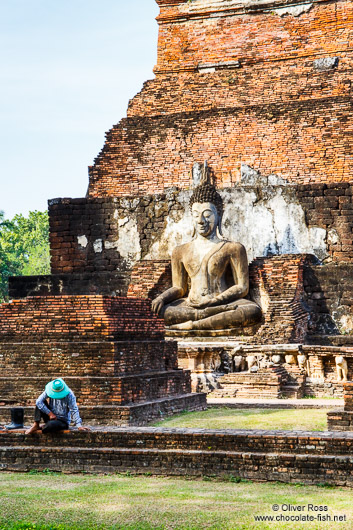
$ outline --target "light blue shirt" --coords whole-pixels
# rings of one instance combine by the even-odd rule
[[[65,397],[61,399],[54,399],[49,397],[45,391],[39,396],[36,402],[37,407],[44,413],[48,414],[52,412],[56,415],[58,419],[65,421],[69,425],[71,421],[71,414],[73,422],[76,426],[81,426],[82,422],[79,414],[79,410],[76,401],[76,397],[72,391]],[[44,403],[45,399],[48,402],[50,409]]]

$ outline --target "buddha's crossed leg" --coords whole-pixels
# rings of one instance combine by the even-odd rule
[[[171,327],[171,329],[188,330],[201,330],[226,329],[249,325],[258,321],[261,317],[261,310],[259,306],[250,300],[244,299],[240,299],[228,304],[217,306],[213,306],[202,309],[197,309],[187,305],[186,299],[180,299],[165,307],[164,314],[166,325]]]

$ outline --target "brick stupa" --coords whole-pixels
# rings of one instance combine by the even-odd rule
[[[188,203],[195,180],[192,168],[206,160],[225,203],[223,222],[225,237],[245,244],[250,261],[251,295],[262,307],[263,319],[253,335],[221,337],[215,347],[179,340],[179,366],[193,370],[194,376],[212,371],[223,354],[231,355],[241,342],[241,356],[278,353],[284,361],[288,351],[296,359],[299,353],[307,355],[311,375],[300,376],[301,394],[342,396],[342,382],[336,379],[335,356],[345,356],[350,380],[353,376],[353,342],[352,283],[353,271],[352,94],[351,81],[353,29],[353,3],[347,0],[314,0],[309,3],[296,0],[156,0],[160,8],[158,54],[155,75],[129,103],[126,117],[107,133],[105,144],[89,170],[88,197],[77,199],[62,198],[49,201],[52,276],[11,279],[10,292],[13,300],[52,295],[58,300],[68,296],[107,296],[152,298],[171,285],[170,254],[175,245],[191,240],[192,229]],[[62,319],[63,338],[70,319]],[[27,299],[28,312],[38,302]],[[288,364],[288,378],[296,375]],[[14,316],[13,326],[20,325]]]

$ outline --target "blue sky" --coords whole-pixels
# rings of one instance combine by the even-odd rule
[[[155,18],[158,14],[158,7],[154,0],[1,0],[0,5],[0,153],[1,159],[0,182],[0,208],[9,219],[17,213],[27,214],[29,210],[43,210],[47,208],[47,199],[58,197],[84,197],[88,183],[87,166],[92,164],[104,143],[104,134],[125,115],[128,102],[142,87],[143,82],[154,77],[152,71],[156,61],[158,27]]]

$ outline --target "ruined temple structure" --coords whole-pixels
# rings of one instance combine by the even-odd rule
[[[207,333],[169,331],[164,351],[177,342],[179,367],[192,371],[193,390],[213,390],[217,396],[342,396],[344,379],[353,380],[353,176],[353,115],[352,111],[353,25],[353,2],[346,0],[156,0],[160,8],[158,54],[155,75],[129,103],[126,117],[107,133],[105,144],[89,170],[88,196],[77,199],[62,198],[49,201],[52,276],[11,279],[10,284],[12,303],[1,310],[14,326],[5,332],[7,342],[14,339],[18,310],[38,316],[39,306],[50,312],[49,301],[90,300],[90,318],[95,320],[95,302],[114,312],[120,300],[131,300],[152,299],[171,285],[170,260],[171,250],[192,238],[192,225],[188,202],[199,177],[200,166],[206,159],[224,204],[223,231],[226,238],[244,243],[250,263],[250,297],[262,307],[262,320],[252,327]],[[107,356],[112,355],[114,338],[108,332],[104,343]],[[71,322],[68,312],[56,329],[66,334]],[[92,375],[96,375],[94,350],[87,346],[92,365]],[[54,354],[50,345],[42,349],[44,358],[50,359]],[[84,360],[84,350],[80,375],[91,375]],[[179,384],[187,394],[190,390],[179,374]],[[148,347],[150,328],[142,330]],[[161,322],[149,313],[147,319]]]

